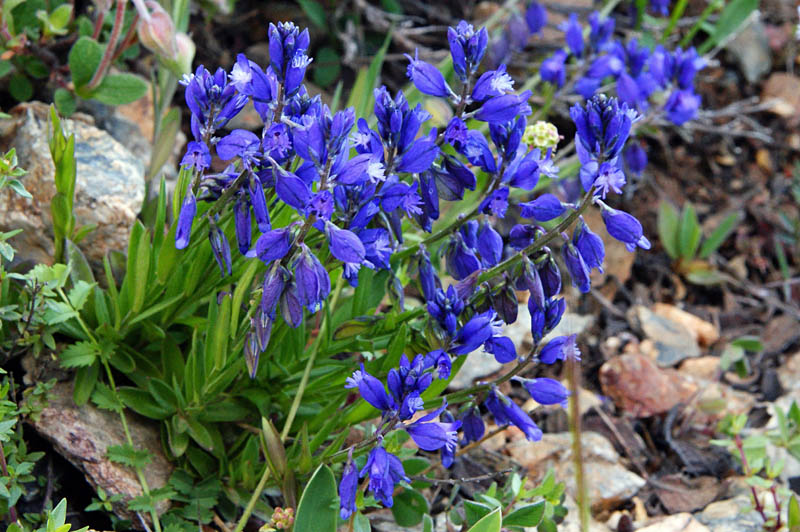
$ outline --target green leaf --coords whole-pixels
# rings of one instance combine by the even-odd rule
[[[500,532],[502,523],[501,507],[496,508],[490,513],[484,517],[469,529],[468,532]]]
[[[122,73],[120,74],[112,74],[105,76],[98,86],[92,91],[88,93],[88,97],[96,100],[108,105],[122,105],[130,103],[139,99],[147,93],[148,87],[148,83],[142,78],[130,73]]]
[[[180,109],[177,107],[173,107],[162,117],[158,135],[153,144],[153,151],[150,158],[150,164],[147,173],[148,179],[155,177],[158,172],[166,162],[173,151],[175,144],[176,137],[181,125],[180,116]],[[159,231],[163,231],[163,227],[159,228],[155,228]]]
[[[95,362],[96,358],[100,355],[100,351],[97,345],[88,341],[81,341],[67,347],[59,356],[62,367],[69,368],[82,367],[89,366]]]
[[[318,467],[304,490],[299,502],[293,528],[293,532],[335,532],[337,527],[339,501],[336,482],[333,473],[328,466],[323,464]]]
[[[135,468],[142,468],[152,461],[152,457],[149,451],[142,449],[137,449],[128,443],[121,445],[113,445],[108,447],[106,451],[106,457],[109,461],[120,463]]]
[[[320,3],[315,0],[298,0],[298,3],[303,11],[308,17],[313,24],[322,30],[327,30],[327,16],[323,7]]]
[[[760,352],[764,349],[761,341],[759,337],[753,336],[743,336],[735,339],[730,343],[747,351],[756,352],[756,353]]]
[[[314,83],[321,87],[326,88],[332,84],[339,77],[341,70],[341,58],[339,54],[335,49],[326,46],[319,49],[315,55],[313,74]]]
[[[75,112],[77,105],[76,97],[74,93],[64,88],[58,88],[54,93],[54,102],[59,113],[66,117],[70,116]]]
[[[543,500],[536,503],[523,506],[513,511],[503,518],[503,526],[516,526],[533,527],[538,525],[544,515],[545,507],[545,502]]]
[[[794,532],[794,528],[800,528],[800,503],[799,505],[795,494],[792,495],[789,501],[788,510],[788,519],[787,524],[790,528],[790,532]]]
[[[84,87],[91,79],[101,62],[104,50],[102,45],[89,37],[83,37],[79,38],[72,47],[68,55],[68,61],[73,83],[77,89]]]
[[[434,532],[434,523],[432,517],[427,514],[423,516],[422,526],[423,524],[423,532]]]
[[[663,201],[659,204],[658,225],[658,229],[659,237],[668,255],[675,261],[679,256],[678,236],[679,226],[678,212],[670,203]]]
[[[69,22],[72,15],[72,5],[66,3],[61,5],[51,12],[48,18],[49,24],[56,30],[61,30],[65,28]]]
[[[701,231],[696,212],[692,204],[687,202],[683,210],[680,223],[678,247],[679,245],[679,257],[686,259],[691,259],[695,257],[701,236]]]
[[[423,517],[429,510],[427,501],[423,495],[415,490],[406,488],[394,497],[394,502],[391,510],[397,524],[402,527],[413,527],[422,522]]]
[[[492,511],[492,507],[488,505],[479,502],[468,500],[464,501],[465,518],[467,523],[471,525],[476,523],[481,519]]]
[[[214,441],[211,433],[206,425],[191,417],[185,417],[184,419],[188,426],[188,433],[201,447],[210,452],[214,450]]]
[[[698,269],[688,272],[686,275],[686,279],[694,284],[705,286],[711,286],[723,283],[725,281],[725,277],[718,271],[711,269]]]
[[[99,374],[100,364],[94,363],[93,364],[79,368],[76,373],[74,382],[73,399],[76,404],[80,406],[86,403],[94,391]]]
[[[99,408],[115,412],[120,412],[124,409],[123,405],[114,394],[112,390],[105,384],[99,381],[95,386],[92,396],[92,402]]]
[[[8,89],[12,97],[17,101],[22,102],[30,100],[33,95],[33,86],[29,79],[23,73],[16,72],[10,77],[9,82]]]
[[[81,310],[85,304],[91,291],[92,291],[96,283],[89,283],[83,280],[78,280],[68,294],[68,299],[70,303],[75,310]]]
[[[727,216],[703,243],[699,252],[700,259],[706,259],[719,248],[735,229],[741,218],[739,213],[733,213]]]
[[[750,14],[758,8],[759,0],[731,0],[733,1],[727,2],[707,40],[699,47],[698,51],[701,55],[704,54],[712,48],[726,41],[728,37],[737,31],[742,24],[746,21]]]
[[[0,78],[1,78],[7,75],[12,69],[12,64],[10,61],[6,60],[2,59],[4,60],[0,60]]]
[[[373,90],[376,86],[378,77],[382,68],[385,55],[391,40],[391,31],[389,31],[380,50],[376,54],[368,68],[362,67],[357,76],[347,102],[347,107],[355,107],[356,118],[366,117],[370,113],[374,103]]]
[[[130,387],[120,387],[117,391],[119,397],[123,404],[139,414],[152,419],[156,419],[160,420],[167,419],[171,414],[170,410],[162,407],[155,402],[149,393],[139,389]]]

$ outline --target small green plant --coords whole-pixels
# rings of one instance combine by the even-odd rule
[[[478,532],[498,529],[520,532],[536,526],[540,532],[557,531],[557,523],[561,521],[566,514],[566,509],[563,505],[565,485],[556,481],[552,469],[546,475],[540,484],[534,488],[525,488],[526,479],[516,473],[511,474],[501,489],[495,482],[485,491],[476,495],[473,500],[466,500],[457,508],[452,509],[448,515],[451,521],[458,526],[467,526],[469,531]],[[495,529],[494,522],[498,525]]]
[[[800,525],[800,510],[796,499],[789,489],[783,486],[779,481],[784,465],[784,459],[774,461],[770,460],[768,450],[770,446],[785,448],[788,453],[795,458],[800,459],[800,408],[794,401],[787,412],[775,405],[778,428],[765,434],[742,435],[748,418],[746,414],[730,414],[720,421],[718,431],[728,437],[723,439],[711,440],[713,444],[727,448],[740,464],[746,481],[750,488],[752,508],[763,518],[763,531],[768,532],[776,532],[783,529],[785,516],[783,510],[788,508],[787,515],[789,531],[795,531]]]
[[[747,353],[758,353],[763,351],[763,345],[759,338],[752,336],[742,336],[730,342],[724,349],[721,355],[720,363],[720,367],[724,372],[732,368],[741,379],[750,374],[750,366]]]
[[[662,201],[659,207],[658,224],[659,237],[667,253],[673,261],[674,269],[692,283],[706,285],[722,283],[723,277],[708,260],[734,231],[740,220],[740,213],[733,213],[726,217],[712,232],[708,237],[703,238],[702,232],[694,206],[688,202],[680,212],[667,202]]]
[[[46,517],[45,525],[37,528],[30,527],[18,522],[10,525],[6,532],[70,532],[71,528],[70,524],[66,523],[66,517],[67,503],[66,499],[62,499],[55,508],[47,512]],[[89,527],[84,527],[73,532],[87,532]]]

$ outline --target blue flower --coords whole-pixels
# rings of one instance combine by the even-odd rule
[[[486,51],[488,43],[488,33],[486,29],[482,28],[476,32],[470,24],[462,20],[458,24],[455,28],[448,28],[448,40],[453,61],[454,70],[457,76],[462,82],[466,82],[468,76],[475,73]]]
[[[501,122],[506,122],[520,115],[526,116],[531,114],[531,109],[527,102],[531,95],[531,91],[526,91],[518,95],[516,94],[506,94],[492,98],[486,101],[475,114],[474,119],[491,123]]]
[[[393,412],[397,410],[397,405],[392,397],[386,391],[383,384],[380,380],[366,372],[362,362],[360,370],[356,370],[346,381],[345,388],[351,389],[357,388],[362,398],[385,415]]]
[[[548,378],[525,379],[519,378],[515,378],[520,381],[534,400],[540,404],[545,405],[559,404],[563,407],[566,407],[568,398],[570,393],[559,381]]]
[[[589,269],[596,268],[601,272],[604,271],[602,267],[605,256],[604,244],[601,238],[590,230],[581,218],[573,234],[573,243]]]
[[[497,317],[496,312],[491,310],[475,315],[462,327],[458,331],[453,341],[453,345],[450,352],[456,355],[464,355],[473,352],[494,336],[494,328]]]
[[[581,355],[576,343],[576,334],[566,336],[560,336],[553,339],[543,347],[539,354],[539,361],[546,364],[553,364],[557,360],[572,359],[570,360],[580,361]]]
[[[304,243],[301,243],[299,253],[293,264],[294,275],[296,284],[296,292],[299,302],[313,313],[319,308],[330,292],[330,278],[327,271],[317,258]]]
[[[490,98],[500,96],[508,93],[512,91],[514,82],[512,78],[507,74],[505,65],[500,65],[497,69],[488,71],[481,75],[475,84],[471,95],[473,100],[477,102],[482,102]]]
[[[244,168],[248,170],[259,164],[261,156],[261,140],[253,133],[249,131],[241,129],[235,129],[229,134],[218,141],[216,145],[216,154],[223,160],[229,160],[235,158],[239,158]]]
[[[521,211],[521,216],[527,218],[531,218],[537,221],[542,222],[548,221],[563,215],[566,210],[560,200],[553,194],[546,193],[541,195],[533,201],[519,204]]]
[[[586,102],[585,108],[578,104],[570,108],[570,115],[577,129],[576,140],[576,148],[593,158],[604,160],[612,160],[619,154],[629,135],[633,121],[638,120],[638,114],[625,104],[620,105],[617,99],[603,95],[596,95]]]
[[[355,501],[359,478],[358,470],[355,464],[352,460],[352,449],[348,455],[348,460],[344,468],[342,477],[338,488],[338,492],[340,500],[340,519],[347,520],[353,513],[357,511],[357,507]]]
[[[543,5],[535,1],[530,3],[525,12],[525,17],[530,33],[533,35],[540,33],[547,23],[547,12]]]
[[[447,247],[446,254],[446,262],[447,272],[457,280],[462,280],[481,268],[481,263],[474,251],[465,242],[461,233],[454,233]]]
[[[681,125],[695,117],[701,102],[700,97],[691,90],[675,90],[669,97],[664,107],[668,119],[676,125]]]
[[[625,149],[623,153],[623,158],[627,166],[628,170],[637,175],[641,174],[647,166],[648,158],[646,152],[638,142],[634,142]]]
[[[549,57],[542,61],[540,68],[540,76],[543,81],[553,84],[560,88],[564,85],[566,73],[565,68],[565,62],[568,56],[567,52],[563,50],[558,50]]]
[[[445,293],[440,287],[437,288],[433,299],[428,300],[427,307],[428,313],[435,319],[445,332],[452,336],[456,333],[458,321],[458,318],[464,307],[464,303],[453,286],[451,284]]]
[[[591,287],[591,283],[589,275],[589,269],[579,251],[571,242],[567,242],[562,249],[563,257],[572,281],[573,286],[577,288],[583,293],[588,293]]]
[[[290,276],[289,271],[277,264],[268,270],[264,277],[262,285],[262,292],[261,309],[262,313],[274,320],[276,315],[276,310],[280,297],[283,292],[286,281]]]
[[[405,57],[410,61],[407,71],[407,75],[412,81],[418,90],[424,94],[441,97],[448,97],[454,94],[441,73],[434,65],[418,59],[418,51],[415,51],[414,59],[406,53]]]
[[[175,236],[175,247],[178,249],[183,249],[187,247],[189,243],[191,234],[191,229],[197,208],[196,199],[190,188],[184,197],[178,218]]]
[[[609,45],[615,28],[615,19],[608,17],[600,18],[600,14],[596,11],[589,15],[590,31],[589,40],[592,47],[595,51],[599,51],[603,50]]]
[[[438,416],[443,412],[447,405],[446,400],[439,408],[410,424],[405,425],[404,428],[412,438],[418,447],[426,451],[434,451],[446,448],[453,453],[458,442],[457,432],[461,425],[461,421],[447,422],[433,422],[431,420]]]
[[[502,238],[498,232],[494,230],[490,224],[485,222],[482,226],[478,234],[477,241],[477,248],[480,254],[481,262],[482,266],[486,268],[492,267],[499,263],[502,258],[503,246]]]
[[[543,435],[541,430],[533,421],[528,414],[512,401],[494,388],[488,394],[485,404],[494,417],[497,424],[500,425],[513,424],[524,433],[529,441],[540,441]]]
[[[393,492],[396,484],[401,481],[411,482],[405,474],[402,463],[396,456],[386,451],[383,447],[379,445],[372,450],[369,454],[365,465],[360,472],[361,477],[369,474],[369,488],[373,496],[386,507],[392,507],[393,503]]]
[[[233,84],[228,83],[228,77],[225,71],[220,68],[213,75],[201,65],[197,69],[194,74],[185,75],[180,83],[185,86],[185,101],[192,114],[191,130],[196,141],[206,138],[210,138],[217,129],[224,127],[227,122],[241,111],[249,100],[245,94],[238,94]]]
[[[348,230],[340,228],[327,220],[325,223],[325,233],[328,238],[331,253],[334,257],[343,262],[360,264],[364,261],[366,252],[363,244],[357,235]]]
[[[567,22],[562,24],[561,28],[565,33],[565,39],[568,47],[573,55],[578,58],[581,58],[584,50],[584,41],[582,28],[575,13],[571,13]]]
[[[223,276],[231,274],[231,266],[232,262],[231,255],[230,246],[224,233],[215,222],[215,220],[209,219],[209,239],[213,254]]]
[[[643,230],[640,222],[633,216],[627,213],[603,205],[601,214],[607,230],[612,237],[626,244],[627,251],[633,251],[637,246],[643,249],[650,249],[650,242],[643,234]]]
[[[505,187],[502,187],[488,194],[486,198],[479,204],[479,212],[496,216],[499,218],[504,218],[508,207],[509,188]]]
[[[483,420],[477,407],[471,406],[463,412],[460,419],[462,423],[462,429],[464,436],[463,444],[475,441],[480,441],[485,432],[485,426]]]
[[[208,148],[204,142],[192,141],[188,143],[185,155],[182,159],[180,165],[190,167],[200,172],[210,167],[211,163],[211,156]]]

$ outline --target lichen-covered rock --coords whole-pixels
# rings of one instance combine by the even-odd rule
[[[120,517],[138,522],[126,506],[127,501],[143,494],[134,469],[106,459],[107,449],[111,446],[124,445],[126,440],[119,416],[115,413],[97,408],[90,403],[79,407],[73,402],[73,387],[71,383],[62,382],[56,384],[48,396],[48,406],[42,410],[41,415],[32,424],[38,432],[52,442],[57,451],[84,473],[86,478],[95,488],[100,487],[109,495],[122,494],[123,500],[114,505],[114,511]],[[148,450],[151,457],[150,463],[146,465],[143,472],[149,488],[156,489],[166,486],[173,468],[162,452],[159,430],[156,425],[128,412],[127,421],[135,449]],[[157,509],[161,514],[169,508],[169,501],[160,501],[157,505]]]
[[[77,167],[74,208],[77,227],[97,225],[79,245],[89,261],[98,265],[109,250],[126,251],[130,231],[143,202],[145,189],[144,174],[145,161],[135,157],[122,145],[105,132],[95,127],[90,117],[76,115],[71,119],[62,120],[66,130],[75,134],[75,155]],[[0,149],[16,148],[20,166],[29,172],[20,179],[34,198],[25,200],[9,190],[0,191],[0,230],[24,229],[11,242],[16,247],[20,261],[28,260],[50,264],[53,260],[52,223],[49,203],[55,194],[54,169],[49,150],[48,107],[40,102],[30,102],[18,106],[11,110],[12,119],[0,120]]]

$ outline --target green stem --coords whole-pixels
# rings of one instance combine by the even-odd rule
[[[687,47],[695,35],[711,14],[719,8],[718,2],[713,1],[708,4],[692,27],[679,43],[681,47]]]
[[[661,42],[662,44],[665,43],[676,26],[678,21],[683,14],[688,4],[688,0],[678,0],[678,2],[673,9],[669,22],[662,35]]]
[[[281,440],[285,440],[289,433],[309,380],[310,374],[312,369],[321,344],[322,338],[326,335],[329,324],[327,318],[328,312],[323,317],[318,334],[312,347],[312,351],[303,373],[300,384],[290,409],[288,416],[281,434]],[[339,277],[329,305],[329,313],[336,309],[335,308],[344,283],[343,277]]]
[[[577,219],[590,205],[594,194],[594,187],[585,196],[578,208],[554,228],[522,250],[494,267],[485,271],[478,276],[477,283],[479,284],[484,283],[514,266],[520,262],[524,256],[527,256],[537,251],[553,240],[562,232],[569,228]]]
[[[328,325],[327,313],[322,320],[318,334],[312,347],[312,351],[302,376],[300,384],[291,407],[281,435],[281,440],[285,441],[291,428],[308,382],[311,370],[313,366],[320,347],[322,338],[326,333]],[[269,467],[265,467],[265,470],[233,532],[241,532],[247,523],[268,479],[270,472]],[[334,290],[329,307],[334,310],[344,283],[344,279],[340,276]]]
[[[263,473],[254,491],[245,508],[242,516],[238,522],[233,532],[242,532],[250,517],[270,475],[270,467],[265,464]]]
[[[122,404],[119,397],[112,371],[108,362],[105,358],[102,358],[102,364],[105,370],[111,390],[117,402]],[[119,412],[120,419],[127,442],[132,448],[135,447],[131,435],[125,414],[123,408]],[[142,488],[143,493],[149,496],[150,492],[149,487],[141,467],[135,466],[134,468],[139,482]],[[153,507],[150,511],[151,518],[156,532],[161,532],[161,527],[160,522],[156,511]]]
[[[577,361],[570,358],[567,362],[571,395],[569,402],[569,425],[572,442],[572,459],[575,470],[576,492],[576,501],[578,506],[581,532],[589,532],[590,516],[590,503],[587,490],[582,451],[581,428],[579,397],[579,389],[580,367]]]

